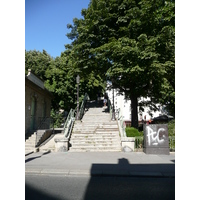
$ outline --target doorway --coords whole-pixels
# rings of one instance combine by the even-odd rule
[[[35,124],[35,112],[36,108],[35,110],[36,106],[36,101],[35,97],[32,97],[31,104],[31,120],[30,129],[33,130],[34,130]]]

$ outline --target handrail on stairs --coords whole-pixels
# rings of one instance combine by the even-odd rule
[[[90,99],[87,93],[85,93],[85,95],[81,104],[79,111],[79,119],[83,119],[82,118],[84,114],[85,106],[88,100],[90,100]]]
[[[69,139],[69,138],[71,134],[72,130],[76,117],[77,107],[74,109],[70,109],[70,111],[64,125],[64,136]],[[89,101],[89,97],[87,93],[85,93],[85,95],[81,104],[79,111],[80,115],[79,113],[79,116],[81,120],[84,114],[85,106],[88,99]]]
[[[126,130],[125,132],[126,125],[123,119],[124,117],[122,114],[122,112],[120,108],[119,108],[117,113],[118,113],[117,119],[120,132],[121,137],[126,137]]]
[[[71,133],[72,128],[75,120],[75,115],[74,117],[75,113],[75,110],[74,109],[70,109],[70,111],[64,125],[64,136],[68,138]]]
[[[117,120],[119,128],[121,138],[122,137],[126,137],[126,130],[125,132],[126,125],[123,119],[124,117],[122,114],[122,110],[119,108],[118,108],[115,113],[115,117]],[[110,113],[110,117],[112,117],[112,105],[110,100],[108,97],[108,109]]]

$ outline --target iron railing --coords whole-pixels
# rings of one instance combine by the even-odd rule
[[[121,137],[126,137],[126,131],[125,130],[126,126],[124,120],[123,121],[124,116],[123,116],[120,108],[119,108],[116,113],[117,117],[116,115],[117,119],[119,128]]]
[[[81,104],[79,111],[79,119],[81,120],[84,114],[85,108],[85,106],[88,100],[90,99],[87,93],[85,93],[85,95]]]
[[[71,109],[65,122],[64,126],[64,130],[63,133],[64,131],[64,136],[68,138],[69,138],[70,135],[72,130],[75,119],[75,114],[76,110],[75,109]]]
[[[115,117],[117,120],[119,128],[121,138],[122,137],[126,137],[126,130],[125,132],[126,125],[123,119],[124,117],[123,115],[122,117],[122,112],[120,108],[118,108],[115,112]],[[112,105],[110,100],[108,97],[108,111],[110,112],[110,116],[112,119]]]
[[[135,151],[142,151],[143,150],[144,142],[144,137],[142,136],[139,136],[135,137],[135,148],[134,146]]]
[[[79,113],[77,113],[77,106],[75,109],[71,109],[66,120],[64,124],[64,135],[66,138],[70,138],[70,137],[73,127],[77,114],[79,114],[79,120],[82,119],[82,118],[84,114],[85,106],[87,102],[88,99],[89,101],[89,97],[87,93],[86,93],[81,104],[79,111]]]

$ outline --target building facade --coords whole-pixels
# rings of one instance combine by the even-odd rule
[[[51,105],[51,101],[53,97],[51,93],[44,87],[44,82],[40,79],[29,70],[27,76],[25,76],[25,134],[32,132],[38,129],[42,119],[46,118],[50,118]]]
[[[125,95],[123,94],[119,94],[118,90],[116,89],[111,89],[110,84],[109,82],[107,85],[108,86],[106,92],[110,100],[112,105],[113,105],[113,95],[114,97],[114,105],[116,112],[119,108],[121,112],[121,115],[123,116],[123,120],[127,123],[125,124],[130,124],[131,122],[131,100],[129,100],[125,99]],[[143,109],[145,111],[140,111],[139,106],[138,107],[138,120],[139,124],[144,122],[144,121],[148,122],[149,121],[155,117],[157,117],[163,114],[162,107],[159,105],[155,105],[160,109],[156,111],[152,111],[148,106],[144,106]],[[145,98],[141,97],[143,98],[138,99],[138,103],[141,101],[150,101],[150,98]]]

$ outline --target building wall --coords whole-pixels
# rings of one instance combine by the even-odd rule
[[[125,95],[121,94],[119,95],[116,89],[114,89],[114,98],[115,110],[120,108],[121,112],[122,112],[123,120],[126,121],[131,121],[131,101],[125,99]],[[144,111],[142,112],[139,111],[139,106],[138,109],[138,121],[141,121],[146,119],[146,121],[148,121],[153,118],[156,117],[157,117],[162,114],[164,114],[160,111],[151,111],[150,109],[148,106],[143,107]],[[107,93],[112,105],[113,105],[113,90],[111,89],[106,90],[106,94]],[[138,98],[138,102],[142,100],[145,101],[150,100],[149,98],[143,99],[145,98],[140,98],[139,100]],[[150,111],[152,115],[151,117],[150,113]],[[158,104],[157,106],[159,106]]]
[[[131,119],[131,111],[130,104],[131,106],[130,102],[131,102],[130,100],[126,100],[124,95],[120,94],[119,95],[116,89],[114,89],[114,102],[115,110],[116,110],[120,108],[121,112],[122,112],[122,116],[124,116],[124,121],[130,121]],[[113,105],[113,90],[111,89],[112,90],[107,90],[106,93],[107,93],[112,105]]]
[[[50,93],[45,89],[43,89],[31,81],[26,78],[25,79],[25,134],[30,131],[35,129],[36,130],[39,125],[39,117],[50,117],[51,105],[51,101],[52,97]],[[32,125],[33,104],[33,99],[35,99],[35,121]]]

